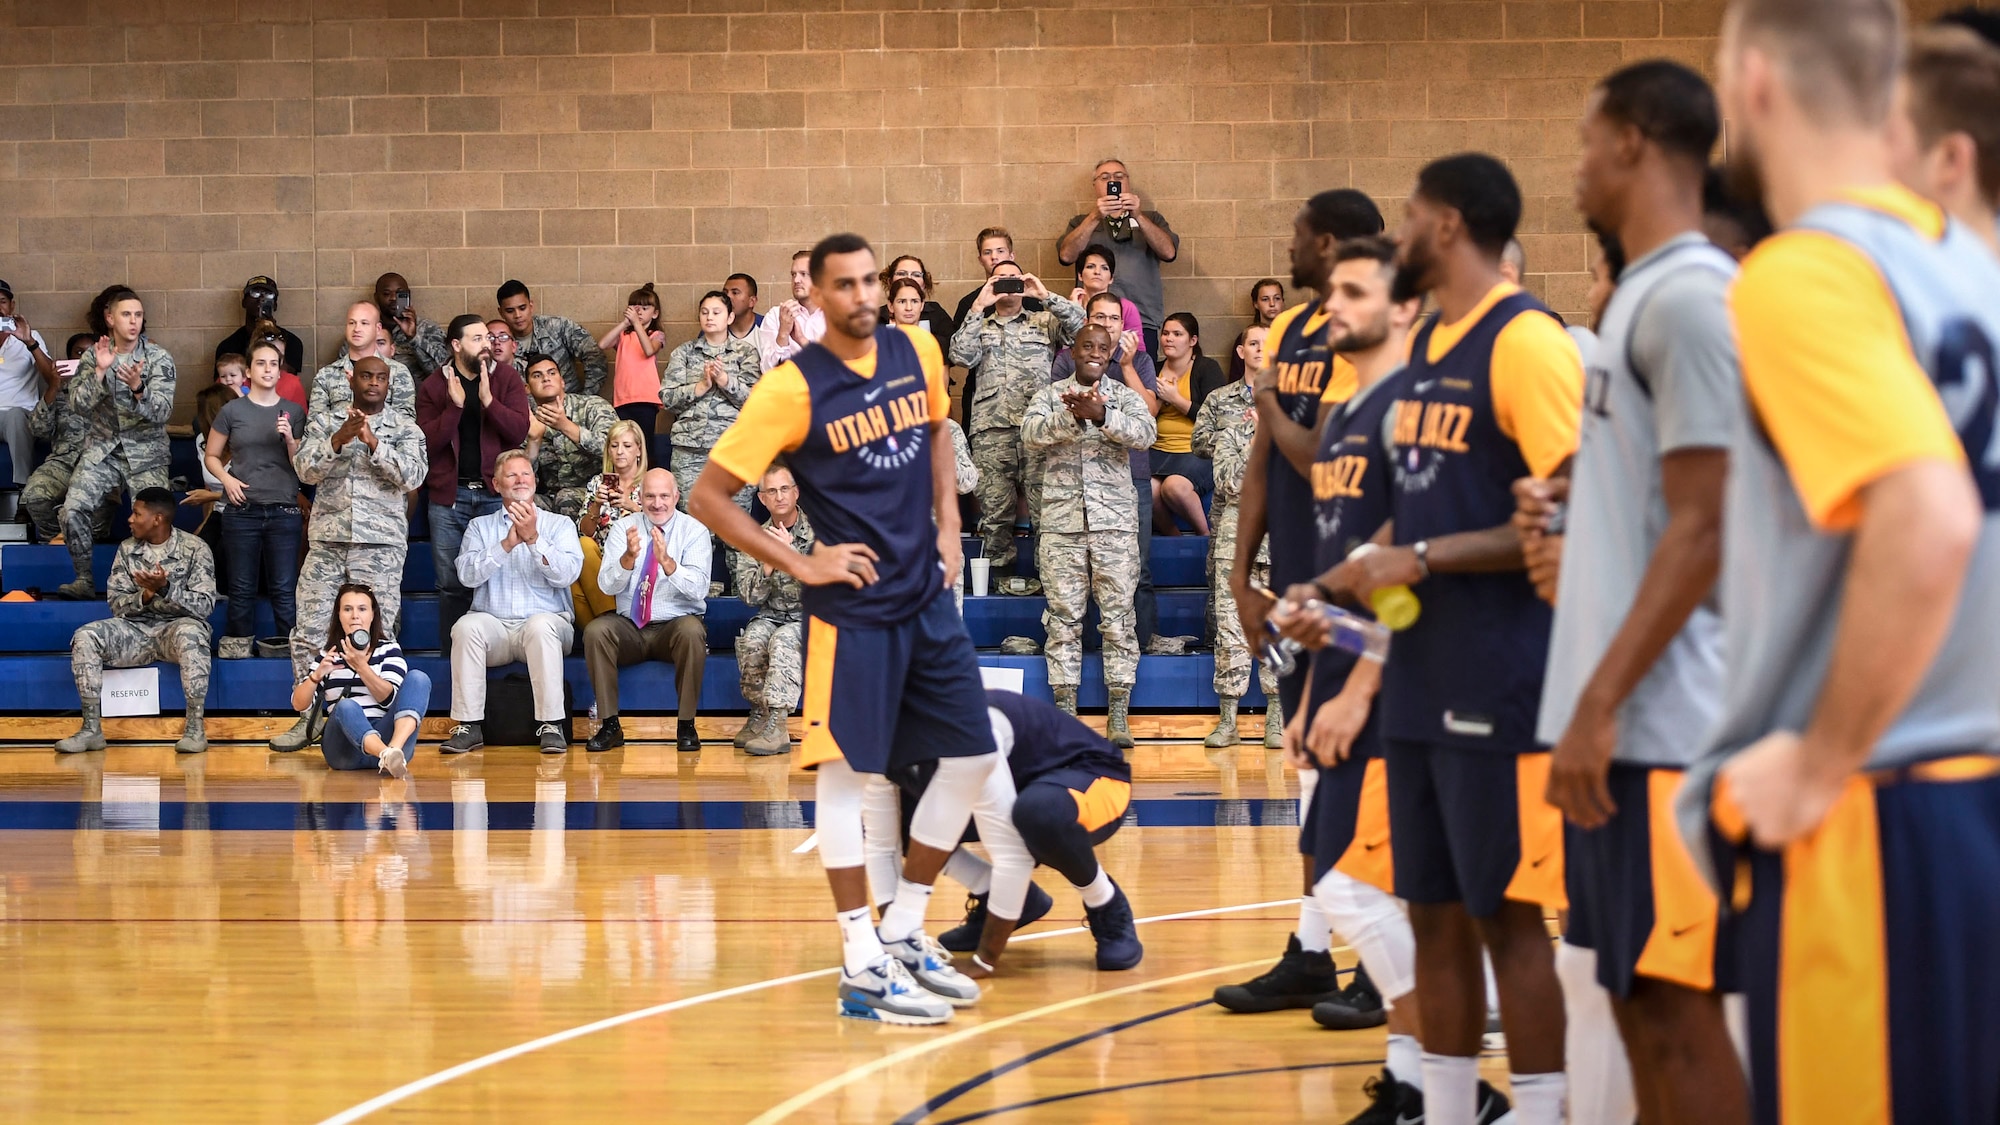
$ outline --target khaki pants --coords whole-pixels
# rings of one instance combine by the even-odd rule
[[[577,626],[586,627],[595,617],[616,612],[616,597],[603,594],[598,585],[598,574],[602,556],[600,547],[592,536],[580,536],[584,562],[579,578],[572,586],[572,599]]]
[[[618,669],[650,660],[670,661],[675,667],[679,720],[690,723],[695,720],[707,653],[705,622],[701,616],[691,615],[655,622],[641,631],[630,618],[614,612],[597,617],[584,629],[583,646],[588,672],[596,697],[600,722],[619,715]]]
[[[551,613],[538,613],[526,619],[504,620],[482,612],[470,612],[461,617],[452,629],[452,718],[459,722],[483,722],[485,714],[488,668],[523,660],[528,667],[534,698],[534,716],[537,722],[559,722],[564,718],[563,661],[575,636],[571,621]]]

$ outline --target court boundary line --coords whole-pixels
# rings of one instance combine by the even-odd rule
[[[1358,1060],[1339,1060],[1183,1075],[1095,1088],[1077,1090],[994,1107],[942,1121],[935,1125],[959,1125],[1051,1104],[1140,1089],[1213,1080],[1326,1069],[1341,1069],[1385,1065],[1384,1059],[1362,1059]]]
[[[1244,970],[1269,963],[1268,956],[1251,961],[1201,969],[1105,991],[1090,993],[983,1022],[876,1058],[823,1081],[789,1098],[752,1119],[747,1125],[774,1125],[809,1105],[856,1082],[925,1054],[960,1044],[984,1034],[1100,1001],[1216,975]]]
[[[465,1076],[532,1053],[596,1033],[703,1004],[839,973],[837,966],[751,982],[630,1011],[552,1033],[483,1055],[419,1078],[357,1104],[320,1121],[318,1125],[350,1125],[377,1112]],[[1296,897],[1177,912],[1134,920],[1137,925],[1296,905]],[[1076,926],[1014,937],[1012,942],[1024,942],[1087,933],[1087,927]]]

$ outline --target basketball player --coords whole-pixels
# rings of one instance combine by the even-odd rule
[[[1721,123],[1713,94],[1700,75],[1676,63],[1651,60],[1621,69],[1597,84],[1582,122],[1583,151],[1575,176],[1578,205],[1590,226],[1612,234],[1628,259],[1601,318],[1568,496],[1567,523],[1537,740],[1553,747],[1547,796],[1564,814],[1569,929],[1556,957],[1565,985],[1571,1112],[1576,1122],[1631,1121],[1644,1123],[1745,1121],[1748,1107],[1740,1069],[1724,1023],[1718,985],[1718,903],[1672,828],[1671,799],[1721,703],[1721,621],[1710,601],[1720,562],[1723,493],[1741,389],[1725,296],[1736,262],[1703,235],[1703,182]],[[1525,516],[1543,522],[1553,483],[1530,477],[1516,487]],[[1607,989],[1617,1031],[1596,1022]]]
[[[760,379],[736,422],[716,444],[691,496],[691,513],[731,546],[801,581],[806,619],[803,766],[816,769],[819,848],[832,888],[843,939],[843,970],[838,988],[840,1015],[893,1023],[938,1024],[980,994],[921,929],[934,878],[962,836],[987,774],[997,763],[975,651],[949,592],[961,558],[943,356],[928,333],[877,324],[880,283],[873,249],[858,235],[840,234],[815,245],[808,262],[814,307],[826,311],[827,333]],[[913,814],[904,875],[877,932],[869,908],[862,834],[863,775],[933,759],[936,776]],[[784,454],[819,539],[809,555],[766,533],[732,498]]]
[[[1908,187],[1932,201],[1982,239],[1992,249],[2000,253],[2000,231],[1996,231],[1996,210],[2000,210],[2000,48],[1962,26],[1937,26],[1913,32],[1889,132],[1896,175]]]
[[[1481,1109],[1476,1068],[1484,1022],[1481,943],[1490,953],[1510,1055],[1515,1112],[1522,1125],[1553,1125],[1564,1116],[1563,1011],[1542,909],[1563,906],[1561,814],[1543,799],[1549,757],[1534,747],[1534,722],[1547,654],[1549,612],[1524,573],[1511,488],[1516,478],[1554,474],[1575,451],[1583,380],[1577,347],[1546,307],[1499,275],[1499,259],[1521,216],[1520,190],[1503,164],[1483,154],[1460,154],[1427,165],[1406,205],[1397,275],[1398,296],[1433,295],[1440,315],[1418,330],[1386,424],[1397,478],[1390,505],[1393,545],[1349,558],[1327,585],[1365,604],[1376,589],[1410,584],[1422,602],[1421,618],[1396,638],[1381,698],[1397,895],[1409,903],[1416,938],[1426,1118],[1430,1125],[1467,1125]]]
[[[991,858],[989,909],[983,911],[969,975],[981,979],[994,973],[1031,890],[1030,876],[1036,864],[1049,866],[1063,875],[1080,894],[1096,948],[1095,965],[1101,971],[1123,971],[1137,966],[1143,955],[1128,899],[1096,859],[1094,849],[1115,834],[1130,803],[1130,768],[1111,741],[1054,705],[1013,691],[987,690],[988,717],[1006,768],[993,769],[975,809],[981,844]],[[892,777],[906,799],[916,800],[927,790],[931,772],[926,764],[897,770]],[[870,863],[894,862],[894,835],[869,837]]]
[[[1270,584],[1276,591],[1312,579],[1316,546],[1309,475],[1318,440],[1321,404],[1343,402],[1355,390],[1352,367],[1331,354],[1325,310],[1335,249],[1345,239],[1381,234],[1385,222],[1373,201],[1357,190],[1337,189],[1313,195],[1296,215],[1290,254],[1294,289],[1312,291],[1312,300],[1279,313],[1267,335],[1266,367],[1253,374],[1258,422],[1239,496],[1237,548],[1229,579],[1246,639],[1254,652],[1260,650],[1272,598],[1248,585],[1261,541],[1270,532]],[[1215,1002],[1234,1012],[1259,1012],[1312,1007],[1340,996],[1354,1011],[1371,1013],[1374,1024],[1381,1021],[1379,993],[1359,973],[1346,994],[1341,994],[1329,951],[1331,927],[1313,891],[1316,864],[1313,855],[1303,854],[1304,884],[1298,927],[1280,961],[1268,972],[1246,983],[1216,989]],[[1281,680],[1279,705],[1287,718],[1297,714],[1307,672],[1303,667]],[[1314,771],[1301,772],[1301,808],[1310,809]],[[1302,854],[1310,844],[1301,836]]]
[[[1373,1104],[1349,1125],[1387,1125],[1423,1119],[1421,1051],[1415,988],[1414,939],[1402,906],[1394,897],[1386,780],[1374,703],[1382,665],[1326,646],[1325,618],[1299,609],[1331,595],[1310,584],[1291,586],[1270,617],[1288,636],[1316,650],[1302,708],[1287,727],[1287,754],[1319,773],[1304,835],[1316,860],[1314,892],[1336,933],[1357,952],[1388,1004],[1387,1062],[1383,1074],[1363,1087]],[[1315,499],[1318,568],[1328,573],[1374,538],[1387,520],[1393,479],[1381,432],[1407,352],[1408,333],[1421,308],[1420,300],[1391,301],[1397,248],[1385,238],[1370,237],[1346,241],[1337,250],[1326,309],[1332,350],[1356,369],[1356,391],[1346,401],[1328,410],[1310,478]],[[1481,1098],[1485,1121],[1497,1120],[1509,1110],[1508,1100],[1487,1088]],[[1314,1018],[1327,1027],[1344,1027],[1337,1004],[1315,1006]]]
[[[2000,927],[2000,693],[1993,688],[2000,635],[2000,476],[1995,462],[1995,347],[2000,338],[2000,268],[1976,236],[1894,180],[1887,125],[1904,46],[1898,0],[1734,0],[1724,19],[1719,71],[1732,167],[1755,182],[1779,231],[1744,262],[1730,299],[1751,426],[1738,427],[1730,451],[1722,590],[1728,674],[1722,710],[1704,755],[1689,770],[1677,808],[1685,838],[1735,907],[1748,1005],[1753,1118],[1760,1123],[2000,1121],[2000,976],[1991,967]]]

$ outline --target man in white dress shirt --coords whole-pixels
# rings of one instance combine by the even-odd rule
[[[571,587],[581,574],[583,555],[575,524],[564,516],[537,509],[535,466],[524,450],[516,449],[499,454],[494,467],[494,490],[502,501],[502,510],[475,518],[467,525],[456,563],[457,578],[472,592],[472,609],[452,626],[452,717],[456,725],[440,750],[454,755],[482,748],[488,668],[523,660],[527,665],[532,686],[538,740],[543,753],[566,753],[569,745],[560,725],[564,717],[563,660],[574,639]]]
[[[680,752],[700,751],[695,719],[708,648],[704,621],[713,551],[709,529],[689,515],[678,511],[679,488],[670,470],[652,468],[642,478],[640,511],[623,516],[610,527],[598,576],[600,591],[616,599],[616,612],[595,617],[584,629],[583,645],[588,672],[596,697],[600,726],[586,745],[591,752],[607,750],[625,743],[619,717],[619,668],[651,660],[666,660],[674,664],[678,701],[675,745]]]
[[[792,358],[808,344],[819,340],[826,331],[826,313],[813,301],[809,271],[810,251],[802,250],[793,255],[790,277],[792,297],[766,312],[751,337],[756,344],[763,369],[767,372]]]

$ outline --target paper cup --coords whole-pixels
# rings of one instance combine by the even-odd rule
[[[971,592],[973,596],[983,597],[988,595],[990,576],[990,560],[982,557],[968,560],[971,574]]]

